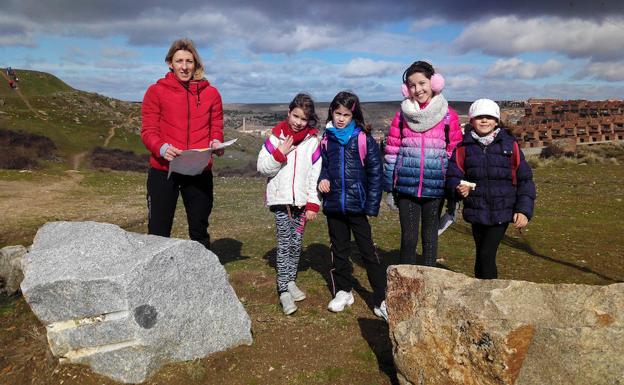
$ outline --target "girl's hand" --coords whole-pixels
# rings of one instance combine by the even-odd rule
[[[470,187],[466,185],[462,184],[461,184],[456,187],[457,192],[463,197],[461,198],[465,198],[469,195],[470,191]]]
[[[177,148],[172,145],[170,145],[165,152],[164,157],[166,160],[171,161],[182,153],[182,150],[181,150]]]
[[[325,179],[321,180],[318,186],[318,190],[323,193],[327,193],[330,192],[330,184],[329,180]]]
[[[291,136],[287,136],[285,140],[279,144],[278,149],[282,154],[286,156],[289,153],[295,148],[293,146],[292,148],[293,141],[293,137]]]
[[[311,210],[306,210],[305,214],[306,220],[307,221],[312,221],[316,219],[317,215],[317,213]]]
[[[522,213],[515,213],[513,217],[513,224],[515,228],[520,229],[521,229],[527,226],[528,222],[528,218]]]

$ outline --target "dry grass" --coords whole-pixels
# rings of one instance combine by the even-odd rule
[[[387,326],[373,316],[369,306],[370,288],[354,247],[355,275],[361,285],[354,307],[340,314],[329,313],[325,307],[330,298],[325,279],[329,266],[328,236],[324,218],[308,224],[298,280],[308,296],[293,317],[282,316],[274,289],[275,230],[271,214],[263,205],[264,180],[260,178],[215,178],[215,209],[210,219],[214,249],[229,273],[231,283],[252,319],[255,344],[220,353],[202,360],[170,365],[162,369],[148,384],[197,384],[214,383],[250,384],[396,384]],[[624,238],[620,235],[624,224],[624,191],[616,188],[624,177],[624,167],[609,162],[578,164],[566,161],[551,161],[534,170],[538,196],[534,218],[525,232],[509,230],[498,253],[500,278],[559,283],[607,284],[624,281]],[[0,209],[6,215],[0,227],[0,246],[30,243],[38,227],[50,220],[94,220],[114,223],[133,231],[145,232],[145,178],[144,174],[119,172],[51,173],[21,173],[4,170],[0,175]],[[0,384],[60,383],[69,384],[113,384],[109,380],[78,366],[57,367],[56,360],[49,356],[43,329],[22,299],[0,297]],[[440,238],[439,255],[445,259],[444,267],[472,276],[474,248],[468,225],[460,220]],[[383,207],[379,217],[371,220],[380,255],[390,262],[396,261],[399,245],[398,214]],[[184,214],[181,207],[174,224],[174,236],[187,238]]]

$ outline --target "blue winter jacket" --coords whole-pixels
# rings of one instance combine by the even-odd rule
[[[461,145],[465,147],[464,172],[459,169],[456,162],[456,150],[452,155],[446,175],[446,187],[449,193],[454,194],[457,198],[461,198],[455,189],[462,180],[476,183],[476,189],[470,192],[464,201],[463,217],[467,222],[486,225],[492,225],[512,222],[514,213],[522,213],[531,219],[533,212],[536,191],[532,176],[532,171],[520,150],[520,162],[516,173],[517,179],[517,186],[512,185],[511,158],[515,139],[507,130],[501,129],[492,143],[485,147],[472,137],[469,131],[465,132]]]
[[[323,212],[328,213],[357,214],[364,214],[370,216],[378,216],[382,192],[382,163],[378,143],[367,133],[366,138],[366,155],[363,166],[361,161],[358,146],[358,135],[361,130],[358,126],[345,146],[341,145],[332,133],[325,131],[326,143],[321,145],[322,166],[319,181],[326,179],[330,181],[330,193],[322,193]]]

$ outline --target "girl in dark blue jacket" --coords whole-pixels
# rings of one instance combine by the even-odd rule
[[[382,164],[378,145],[366,128],[358,96],[350,92],[339,92],[329,106],[326,130],[321,145],[322,165],[318,189],[322,193],[323,211],[327,218],[331,246],[332,268],[330,272],[332,290],[334,298],[328,305],[328,309],[337,313],[355,302],[351,292],[354,284],[352,264],[349,259],[351,232],[353,234],[366,269],[369,281],[373,289],[374,311],[377,316],[387,318],[385,304],[386,275],[385,266],[378,256],[372,238],[370,225],[366,216],[377,216],[382,194]]]
[[[479,99],[472,104],[469,110],[471,129],[466,130],[463,141],[453,153],[446,175],[446,187],[464,199],[463,219],[472,224],[472,231],[476,248],[476,257],[474,271],[476,279],[497,279],[496,256],[498,247],[510,222],[519,229],[524,228],[532,216],[536,192],[531,170],[516,142],[515,137],[499,126],[500,109],[494,101],[487,99]]]

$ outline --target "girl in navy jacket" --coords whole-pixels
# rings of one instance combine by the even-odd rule
[[[507,130],[499,127],[500,109],[494,101],[487,99],[479,99],[472,104],[469,110],[470,121],[472,128],[466,131],[462,142],[452,155],[446,176],[446,187],[464,199],[463,219],[472,224],[472,231],[476,248],[476,257],[474,271],[476,279],[497,279],[496,256],[498,247],[510,222],[519,229],[525,228],[532,216],[536,192],[531,169],[517,145],[516,140]]]
[[[382,164],[378,145],[366,128],[358,96],[350,92],[340,92],[335,97],[329,107],[326,129],[321,144],[322,165],[318,189],[322,193],[323,211],[327,218],[331,246],[332,268],[330,272],[333,299],[328,305],[329,311],[338,312],[353,304],[354,300],[351,292],[354,284],[353,269],[349,258],[351,232],[353,234],[366,269],[369,281],[373,289],[374,311],[377,316],[387,318],[384,301],[386,285],[385,267],[378,255],[372,239],[371,228],[366,216],[377,216],[382,194]]]

